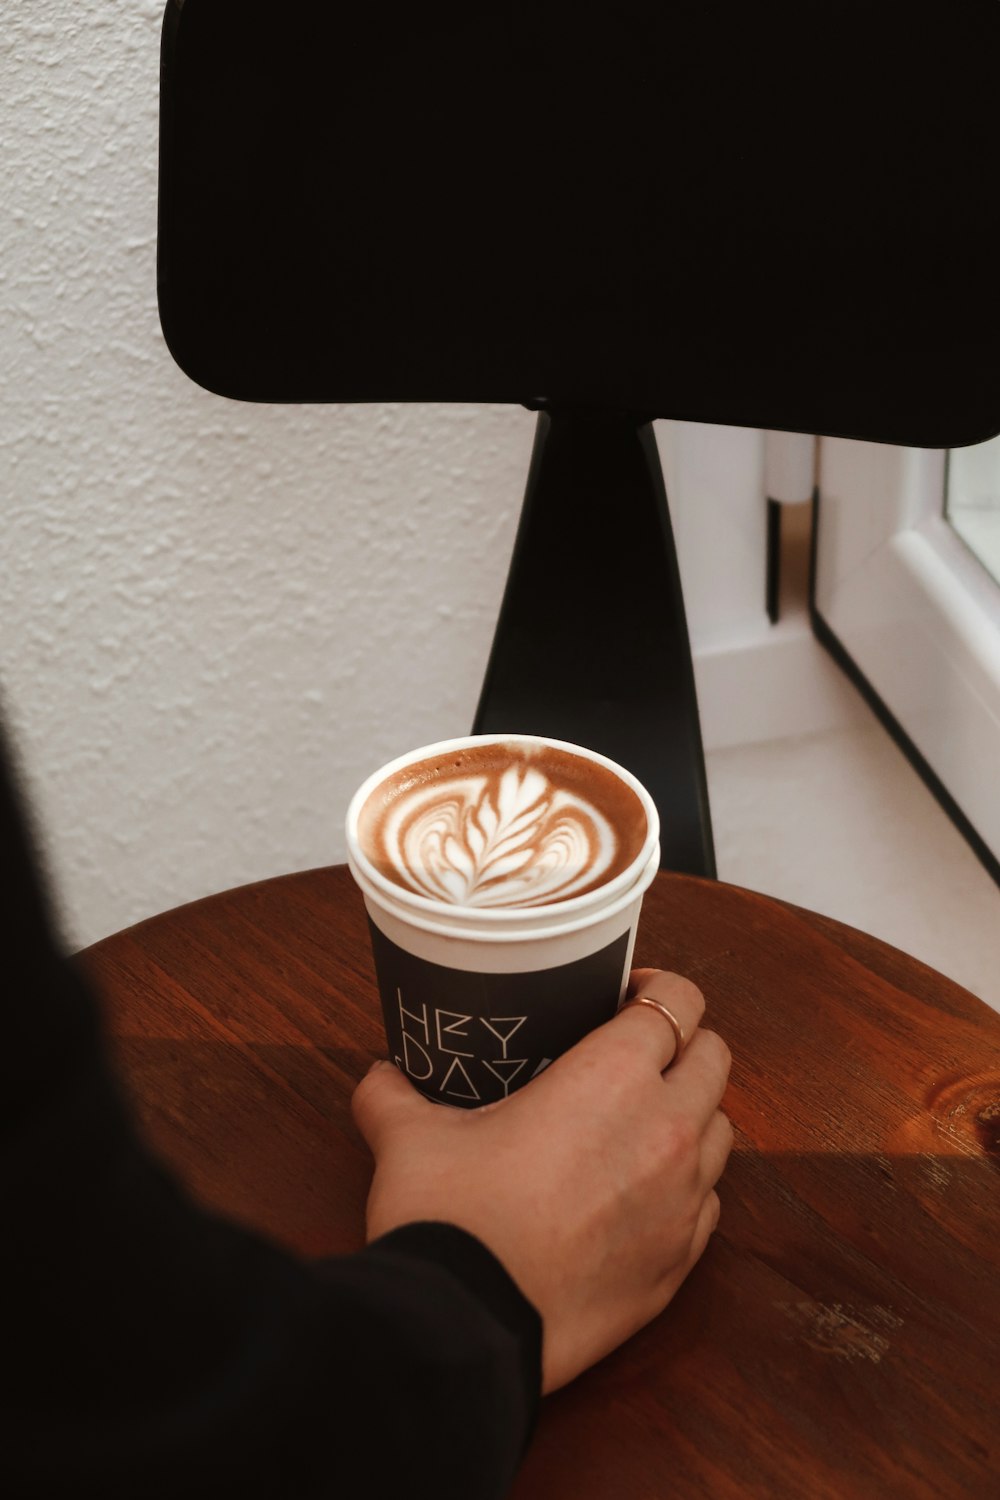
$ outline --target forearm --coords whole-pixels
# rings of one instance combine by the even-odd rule
[[[18,1495],[101,1494],[152,1497],[181,1491],[286,1497],[343,1493],[344,1475],[365,1473],[372,1494],[397,1494],[419,1469],[433,1475],[437,1495],[464,1500],[505,1494],[533,1424],[540,1385],[540,1322],[497,1261],[477,1241],[449,1225],[410,1226],[387,1236],[359,1255],[309,1265],[195,1206],[145,1150],[131,1127],[93,1027],[82,1024],[55,1097],[29,1111],[6,1141],[7,1223],[3,1285],[27,1318],[9,1310],[8,1367],[17,1370],[18,1391],[4,1448]]]

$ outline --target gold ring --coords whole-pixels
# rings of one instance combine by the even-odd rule
[[[667,1007],[657,1000],[647,996],[638,996],[626,1001],[619,1009],[623,1010],[633,1005],[643,1004],[654,1008],[663,1015],[670,1025],[674,1034],[676,1046],[675,1054],[667,1065],[667,1069],[678,1059],[686,1044],[686,1039],[682,1028],[678,1020]]]

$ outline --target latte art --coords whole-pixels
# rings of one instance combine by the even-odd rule
[[[517,744],[491,742],[408,765],[391,775],[369,794],[358,816],[358,840],[375,867],[386,879],[432,901],[473,908],[534,907],[585,894],[619,875],[637,857],[646,834],[645,812],[637,795],[610,770],[549,745],[536,752]]]
[[[537,769],[510,766],[498,776],[468,776],[418,787],[399,798],[385,824],[385,848],[397,876],[421,894],[451,903],[472,906],[526,906],[567,898],[602,878],[613,862],[618,843],[614,830],[598,809],[578,796],[556,787]]]

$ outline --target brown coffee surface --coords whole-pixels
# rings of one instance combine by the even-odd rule
[[[358,841],[369,862],[389,881],[436,901],[484,908],[534,906],[567,900],[600,887],[627,869],[640,853],[648,832],[644,805],[633,790],[608,768],[554,746],[498,742],[459,749],[413,763],[387,777],[365,800],[358,819]]]

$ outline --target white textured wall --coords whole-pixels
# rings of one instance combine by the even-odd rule
[[[3,498],[0,681],[6,719],[16,735],[72,942],[83,944],[153,912],[232,884],[342,858],[341,817],[352,788],[381,759],[470,725],[507,566],[535,423],[521,408],[447,407],[270,408],[232,404],[195,388],[172,363],[160,335],[155,299],[157,100],[161,0],[20,0],[5,7],[0,49],[0,490]],[[759,486],[758,435],[692,427],[686,449],[664,423],[661,432],[696,640],[716,641],[762,613],[762,557],[763,509],[746,511],[727,561],[718,545],[737,483],[752,502]]]
[[[2,182],[0,189],[0,481],[3,498],[0,680],[74,941],[85,942],[158,909],[230,884],[341,857],[340,821],[348,792],[383,756],[469,727],[513,535],[535,419],[520,408],[260,408],[229,403],[197,389],[173,366],[160,334],[154,298],[159,0],[33,0],[5,8],[0,71]]]

